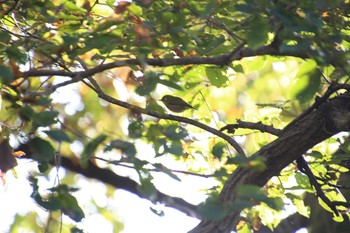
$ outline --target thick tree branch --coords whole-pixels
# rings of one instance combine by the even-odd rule
[[[261,172],[256,171],[246,168],[238,168],[228,179],[220,195],[221,202],[229,204],[236,200],[236,190],[239,185],[248,184],[262,186],[266,184],[273,176],[278,175],[281,170],[317,144],[334,135],[342,131],[350,131],[350,91],[345,94],[341,95],[321,104],[317,109],[297,121],[293,121],[291,127],[287,126],[282,132],[279,138],[264,147],[252,156],[262,156],[266,158],[266,169]],[[228,233],[235,227],[239,219],[240,211],[232,213],[228,216],[220,221],[216,221],[205,219],[196,227],[190,233]]]
[[[68,158],[62,157],[61,163],[62,167],[63,167],[86,177],[96,179],[106,184],[108,184],[116,188],[123,189],[139,196],[139,197],[149,199],[141,193],[138,188],[139,184],[133,180],[129,178],[117,175],[109,169],[101,168],[89,161],[86,168],[81,167],[78,163],[71,162],[73,161]],[[195,211],[195,205],[189,203],[180,198],[174,197],[169,196],[161,192],[156,191],[152,201],[158,203],[164,204],[165,206],[174,208],[190,216],[194,217],[198,217]]]
[[[104,168],[100,168],[90,161],[88,161],[87,167],[82,167],[78,162],[71,158],[61,156],[60,162],[60,166],[71,171],[89,178],[95,179],[112,186],[116,188],[123,189],[132,193],[142,198],[149,199],[140,192],[138,188],[139,184],[135,181],[127,177],[120,176],[108,169]],[[199,218],[195,210],[196,206],[180,198],[170,196],[163,193],[159,191],[156,191],[154,196],[152,196],[153,200],[151,200],[152,202],[164,204],[165,206],[174,208],[188,215],[189,216]],[[31,158],[31,153],[27,144],[23,144],[18,148],[15,149],[17,150],[23,151],[27,154],[21,158]],[[56,165],[54,161],[52,163]]]
[[[253,122],[248,122],[240,120],[239,121],[238,119],[236,124],[228,124],[220,129],[222,131],[227,130],[228,133],[234,133],[235,129],[240,128],[244,128],[249,129],[258,130],[262,132],[266,132],[277,136],[282,132],[282,130],[274,128],[273,126],[266,125],[260,122],[255,123]]]
[[[120,60],[113,62],[99,65],[93,68],[84,71],[72,72],[65,71],[61,70],[41,70],[33,69],[23,73],[23,77],[48,76],[63,76],[75,78],[77,82],[85,78],[105,71],[111,69],[124,66],[137,65],[142,66],[146,64],[152,66],[165,67],[169,66],[184,65],[217,65],[221,66],[226,65],[233,61],[240,60],[243,58],[261,55],[284,56],[292,56],[302,58],[308,58],[307,54],[293,52],[280,52],[273,45],[264,46],[256,50],[253,50],[248,48],[244,48],[245,43],[243,42],[240,44],[230,52],[222,55],[209,57],[194,57],[168,58],[146,59],[132,59]]]

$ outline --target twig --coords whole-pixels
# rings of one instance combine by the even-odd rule
[[[135,166],[130,165],[126,164],[123,162],[115,160],[109,160],[99,157],[92,157],[92,158],[100,160],[114,165],[128,168],[132,169],[136,169]],[[195,176],[206,178],[215,177],[214,175],[207,175],[191,172],[187,171],[170,169],[165,167],[165,169],[169,170],[171,172],[178,173]],[[152,168],[147,168],[148,171],[157,172],[164,172],[160,169]],[[147,164],[154,166],[152,167],[156,167],[157,166],[151,163],[149,163]]]
[[[181,122],[193,125],[204,130],[213,134],[225,140],[236,150],[239,155],[247,156],[243,150],[237,142],[233,138],[226,134],[218,130],[200,122],[184,117],[174,115],[170,114],[162,114],[143,108],[136,106],[120,100],[114,98],[104,93],[102,89],[100,88],[95,80],[91,78],[89,81],[92,82],[93,88],[98,97],[112,104],[117,105],[121,107],[129,109],[133,111],[155,117],[159,119],[164,119]]]
[[[342,185],[338,185],[330,183],[325,179],[317,176],[315,176],[316,179],[323,182],[322,186],[323,185],[327,185],[338,189],[343,189],[350,190],[350,187],[348,186]]]
[[[4,16],[7,15],[16,8],[19,2],[19,0],[15,0],[13,5],[7,10],[3,13],[4,14],[0,16],[2,17]]]
[[[330,201],[328,197],[326,196],[321,187],[308,165],[305,159],[301,156],[296,160],[299,169],[301,172],[308,176],[310,182],[312,186],[316,189],[316,193],[319,198],[321,198],[324,203],[329,207],[330,207],[333,212],[338,216],[339,216],[339,213],[336,207],[336,206],[335,202]]]
[[[233,38],[238,44],[239,41],[237,40],[243,40],[243,39],[232,32],[224,23],[220,23],[212,19],[212,17],[208,17],[206,18],[207,22],[208,22],[219,28],[220,28],[227,32],[227,34]]]
[[[281,134],[282,130],[274,128],[273,126],[266,125],[260,122],[258,122],[256,123],[243,121],[238,119],[236,124],[228,124],[219,130],[222,131],[227,130],[228,133],[234,133],[235,129],[240,128],[244,128],[249,129],[258,130],[262,132],[266,132],[276,136],[278,136]]]

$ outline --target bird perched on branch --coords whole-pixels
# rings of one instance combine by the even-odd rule
[[[188,109],[196,109],[183,100],[181,98],[169,95],[164,95],[161,100],[169,110],[173,112],[180,113]]]

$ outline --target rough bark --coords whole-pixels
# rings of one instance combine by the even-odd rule
[[[334,135],[342,131],[349,131],[350,127],[350,93],[348,92],[332,99],[324,103],[317,109],[302,118],[292,122],[283,130],[279,138],[264,147],[252,156],[264,156],[266,159],[266,169],[262,172],[258,172],[251,169],[243,168],[238,168],[228,179],[220,195],[220,200],[224,203],[228,204],[234,202],[236,198],[235,193],[239,185],[248,184],[263,186],[274,176],[278,175],[280,171],[299,157],[317,144]],[[189,233],[229,233],[236,225],[240,216],[240,212],[236,211],[219,221],[205,219]]]

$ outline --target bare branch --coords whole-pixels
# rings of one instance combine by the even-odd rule
[[[310,183],[316,190],[316,193],[318,197],[322,199],[322,200],[327,206],[331,208],[333,212],[337,215],[339,215],[339,213],[337,209],[335,204],[326,196],[316,178],[312,172],[305,159],[301,156],[296,160],[299,169],[301,172],[308,176]]]
[[[186,171],[180,170],[170,169],[161,164],[156,164],[148,163],[148,164],[153,166],[154,167],[158,167],[162,166],[167,170],[174,173],[178,173],[205,178],[216,177],[215,175],[208,175],[202,174]],[[121,161],[115,160],[109,160],[99,157],[92,157],[92,158],[103,161],[107,163],[112,164],[118,166],[124,167],[132,169],[136,169],[136,167],[132,165],[124,164],[126,163]],[[164,172],[164,170],[155,168],[147,168],[148,171],[155,172]]]
[[[234,133],[235,129],[240,128],[244,128],[249,129],[258,130],[262,132],[266,132],[271,134],[274,135],[279,136],[282,131],[282,130],[274,128],[273,126],[266,125],[260,122],[255,123],[251,122],[241,121],[243,120],[237,120],[237,124],[228,124],[219,130],[222,131],[227,130],[229,134],[230,133]]]

